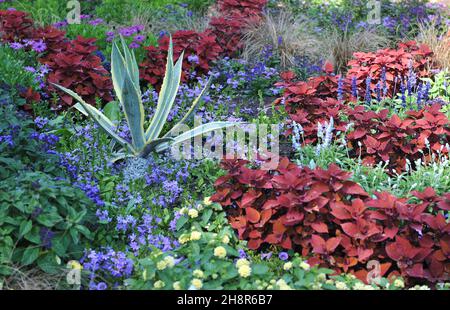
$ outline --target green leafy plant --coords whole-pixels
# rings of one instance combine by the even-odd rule
[[[30,138],[34,135],[44,137],[45,133],[35,133],[33,121],[16,111],[16,106],[11,104],[3,104],[0,108],[0,241],[0,277],[9,275],[15,272],[16,268],[32,268],[37,266],[46,273],[53,273],[65,268],[64,264],[67,260],[80,258],[87,241],[93,237],[89,228],[95,217],[91,208],[92,203],[80,189],[73,187],[67,179],[63,169],[58,164],[58,157],[47,152],[43,140]]]
[[[445,69],[437,74],[432,78],[422,78],[423,81],[431,86],[429,92],[430,98],[434,99],[436,98],[440,98],[446,101],[446,102],[450,101],[450,77],[449,73]]]
[[[195,99],[190,109],[177,125],[171,128],[168,132],[161,136],[162,131],[177,94],[181,78],[183,53],[175,65],[173,61],[173,50],[172,41],[170,41],[165,75],[159,96],[157,108],[148,128],[144,131],[144,107],[142,103],[142,94],[139,87],[139,70],[134,53],[128,47],[122,37],[122,50],[114,43],[111,57],[112,77],[115,93],[130,129],[132,139],[131,143],[122,138],[117,134],[113,122],[96,108],[88,104],[76,93],[60,85],[55,85],[78,101],[74,107],[84,114],[92,118],[117,142],[125,148],[117,155],[116,159],[135,156],[146,157],[153,152],[159,153],[167,150],[171,145],[181,143],[194,137],[213,131],[236,125],[236,122],[213,122],[201,125],[178,135],[187,121],[194,113],[207,87],[203,89],[202,93]]]
[[[1,80],[0,84],[5,84],[9,86],[14,88],[18,86],[21,86],[26,88],[31,87],[34,89],[37,89],[37,85],[34,74],[24,69],[27,66],[31,66],[36,65],[36,61],[31,59],[35,56],[30,52],[28,53],[24,51],[20,50],[14,50],[10,47],[5,45],[0,44],[0,64]]]

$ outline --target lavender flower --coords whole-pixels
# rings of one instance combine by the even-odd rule
[[[366,79],[366,85],[365,102],[368,104],[370,104],[372,100],[371,91],[371,78],[369,75]]]

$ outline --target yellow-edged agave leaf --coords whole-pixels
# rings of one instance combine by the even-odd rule
[[[123,48],[125,61],[125,66],[128,71],[133,82],[139,93],[140,95],[141,93],[140,89],[139,76],[139,71],[137,63],[135,57],[134,52],[131,52],[126,43],[124,38],[121,35],[121,40]]]
[[[158,100],[157,108],[153,117],[150,125],[146,132],[145,137],[148,142],[159,137],[165,123],[175,100],[178,90],[181,78],[182,63],[184,56],[184,51],[180,56],[175,66],[173,66],[173,50],[172,41],[170,41],[165,75]]]
[[[146,144],[145,148],[144,149],[141,153],[141,157],[145,157],[152,152],[160,152],[166,149],[168,148],[166,147],[165,149],[164,147],[162,148],[159,146],[167,144],[168,147],[173,140],[173,138],[158,138],[160,139],[153,140]]]
[[[124,85],[122,91],[122,97],[123,101],[122,103],[124,112],[129,128],[132,139],[133,146],[138,153],[143,149],[145,145],[144,126],[144,115],[145,113],[141,98],[140,93],[136,88],[128,71],[125,75]]]
[[[173,144],[176,144],[181,143],[194,137],[205,134],[209,132],[234,126],[242,124],[243,123],[233,122],[212,122],[210,123],[201,125],[191,130],[185,132],[181,134],[173,139]]]
[[[113,44],[111,58],[111,73],[114,90],[116,95],[118,99],[121,103],[123,102],[122,95],[122,90],[126,71],[127,71],[124,58],[115,41]]]
[[[211,76],[202,91],[196,99],[194,100],[192,105],[188,112],[185,115],[182,120],[177,123],[169,132],[164,135],[164,137],[169,137],[173,135],[178,130],[181,125],[185,124],[188,119],[192,116],[201,100],[204,94],[209,87],[212,80]]]
[[[72,91],[62,86],[52,83],[52,84],[68,94],[79,102],[74,107],[84,114],[88,115],[96,121],[100,127],[104,129],[107,134],[108,134],[122,145],[126,147],[130,150],[132,150],[132,146],[128,142],[122,138],[116,133],[114,124],[104,115],[100,111],[94,107],[86,103],[79,95]]]

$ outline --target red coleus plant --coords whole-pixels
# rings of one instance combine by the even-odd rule
[[[19,41],[23,39],[29,39],[32,35],[34,31],[33,24],[33,20],[29,16],[29,14],[24,12],[13,10],[0,10],[0,37],[1,41],[12,42]]]
[[[426,107],[419,111],[412,111],[408,112],[406,118],[401,119],[396,115],[388,117],[388,110],[384,110],[378,113],[367,111],[362,107],[358,107],[352,110],[346,110],[354,130],[347,135],[348,146],[351,150],[351,155],[356,157],[360,156],[365,164],[375,164],[382,161],[386,162],[389,161],[388,170],[394,169],[398,172],[405,171],[406,160],[408,160],[414,168],[414,163],[417,159],[421,159],[425,162],[431,161],[434,154],[439,153],[444,154],[448,154],[447,144],[450,143],[450,124],[448,119],[444,113],[440,112],[441,106],[438,104]]]
[[[98,49],[95,45],[95,39],[87,39],[79,37],[67,45],[65,49],[55,54],[49,55],[41,60],[44,64],[48,65],[51,71],[48,77],[48,83],[61,85],[78,93],[90,104],[95,104],[96,97],[106,101],[112,101],[111,93],[112,85],[108,72],[104,68],[99,57],[93,54]],[[49,89],[53,91],[57,91],[62,101],[62,107],[56,107],[57,109],[73,105],[75,103],[71,97],[64,93],[56,90],[54,86],[50,85]]]
[[[46,51],[40,56],[39,61],[44,64],[48,65],[50,72],[47,79],[49,90],[57,92],[62,100],[53,108],[58,109],[63,109],[70,106],[74,103],[72,98],[66,94],[60,91],[55,89],[51,83],[59,84],[75,91],[79,94],[89,103],[94,104],[97,98],[104,102],[112,100],[111,92],[112,88],[112,84],[108,73],[104,68],[99,57],[94,54],[97,50],[95,43],[95,39],[88,39],[80,37],[74,40],[68,40],[65,36],[65,32],[59,30],[50,26],[42,28],[35,28],[33,20],[29,18],[27,13],[10,10],[5,11],[0,11],[0,36],[1,40],[9,42],[21,42],[26,39],[31,40],[42,40],[46,46]],[[38,100],[37,94],[30,93],[26,95],[27,100]]]
[[[219,9],[222,14],[229,14],[238,13],[244,15],[250,16],[255,15],[260,15],[263,9],[268,1],[266,0],[219,0],[218,5]]]
[[[278,168],[270,171],[246,168],[247,161],[240,160],[224,160],[221,166],[230,173],[216,180],[216,194],[212,196],[213,201],[219,202],[225,208],[231,225],[237,232],[240,238],[248,241],[249,249],[261,249],[271,245],[276,245],[286,249],[293,249],[308,257],[311,264],[317,264],[334,269],[337,273],[346,272],[353,273],[363,281],[367,280],[367,263],[371,260],[380,261],[382,275],[401,275],[407,278],[408,284],[437,282],[448,279],[450,268],[450,226],[440,211],[448,209],[448,195],[440,198],[430,187],[423,192],[414,192],[416,202],[411,203],[406,199],[396,197],[387,193],[377,193],[374,199],[369,198],[368,194],[357,184],[349,180],[351,174],[343,171],[333,164],[326,170],[318,168],[313,170],[306,167],[300,168],[285,158],[280,161]]]
[[[190,72],[194,71],[198,74],[202,75],[208,73],[212,61],[217,60],[222,49],[216,41],[215,36],[207,32],[200,32],[181,30],[176,32],[172,35],[173,45],[174,61],[178,59],[184,50],[183,69],[182,81],[186,81]],[[153,85],[159,87],[165,74],[165,63],[169,46],[169,37],[165,36],[158,40],[159,46],[158,48],[152,46],[144,48],[148,51],[146,59],[140,65],[140,70],[141,78]]]
[[[350,67],[347,74],[348,79],[356,78],[356,82],[359,94],[365,94],[366,88],[366,81],[369,76],[371,80],[370,90],[376,89],[378,82],[382,88],[383,74],[385,74],[386,87],[388,95],[393,95],[394,92],[399,92],[400,86],[404,78],[408,77],[411,68],[416,73],[418,77],[424,77],[429,75],[429,70],[433,63],[433,54],[429,47],[425,45],[419,45],[413,40],[408,42],[399,44],[397,49],[384,49],[369,53],[359,52],[355,53],[352,60],[349,61],[348,66]]]
[[[185,57],[183,66],[184,72],[182,78],[183,81],[188,81],[190,71],[195,71],[195,76],[202,75],[208,73],[211,63],[216,60],[221,56],[233,56],[242,46],[241,38],[243,29],[247,23],[259,20],[261,16],[263,7],[267,4],[267,0],[246,0],[242,1],[228,0],[220,0],[217,5],[219,15],[211,18],[208,28],[203,32],[198,32],[187,30],[178,31],[172,34],[174,49],[174,57],[176,60],[184,49],[185,51]],[[165,64],[167,53],[169,40],[169,36],[163,36],[158,43],[158,47],[150,46],[146,47],[147,53],[146,58],[140,65],[140,72],[141,78],[157,88],[161,86],[165,70]],[[189,61],[189,56],[194,56],[199,58],[194,61]]]
[[[276,84],[285,88],[283,97],[276,100],[275,105],[284,104],[286,110],[289,114],[288,124],[295,122],[303,127],[302,143],[308,144],[317,142],[317,133],[318,123],[325,124],[333,116],[335,130],[346,134],[346,138],[351,156],[362,159],[364,164],[371,165],[381,162],[389,162],[387,169],[391,174],[393,170],[400,172],[405,170],[408,160],[414,169],[416,159],[420,159],[424,162],[431,161],[435,153],[448,154],[447,144],[450,143],[450,124],[446,115],[440,111],[441,105],[437,104],[427,106],[421,110],[408,112],[405,118],[401,119],[396,115],[389,116],[389,111],[386,109],[379,112],[368,110],[363,106],[352,107],[339,100],[334,99],[329,95],[334,93],[338,78],[331,74],[333,68],[325,66],[326,76],[313,78],[306,82],[302,81],[296,82],[292,73],[283,73],[284,81]],[[292,133],[292,129],[288,129],[285,134],[289,135]]]

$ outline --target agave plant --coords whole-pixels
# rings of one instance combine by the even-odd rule
[[[178,144],[197,136],[213,131],[236,125],[236,122],[213,122],[201,125],[191,130],[175,135],[193,114],[209,84],[204,88],[199,96],[194,101],[191,107],[183,118],[165,134],[160,136],[177,94],[180,82],[182,70],[182,63],[184,54],[183,52],[174,66],[172,39],[170,41],[165,75],[161,89],[156,110],[147,129],[144,129],[144,107],[142,103],[142,95],[139,85],[139,71],[135,56],[122,38],[122,52],[117,43],[113,43],[111,59],[111,73],[115,93],[126,119],[131,135],[131,143],[122,138],[117,134],[116,127],[111,119],[94,107],[88,104],[76,93],[60,85],[54,85],[73,97],[78,102],[73,106],[85,115],[93,118],[105,132],[123,147],[115,159],[133,156],[146,157],[153,152],[164,152],[174,144]]]

